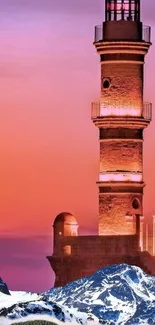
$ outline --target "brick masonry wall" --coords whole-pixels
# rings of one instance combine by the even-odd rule
[[[112,141],[105,142],[101,142],[100,145],[100,172],[107,171],[114,171],[118,170],[131,171],[138,171],[142,172],[143,167],[142,158],[142,153],[143,143],[141,142],[126,141],[120,140],[116,142],[111,140]]]
[[[119,128],[105,128],[107,129],[102,128],[100,129],[99,130],[99,136],[100,140],[105,139],[125,139],[142,140],[143,138],[143,130],[139,129],[137,131],[137,129]]]
[[[104,22],[103,27],[103,34],[104,40],[108,41],[109,40],[133,40],[133,41],[137,40],[139,41],[141,39],[142,35],[142,24],[141,22],[137,22],[124,20],[120,20],[116,21],[112,21]]]
[[[90,256],[111,255],[131,255],[137,251],[137,236],[133,235],[125,236],[124,235],[120,236],[121,235],[115,236],[100,236],[96,235],[98,236],[64,236],[58,239],[57,237],[57,240],[56,247],[54,247],[54,256],[61,257],[61,258],[67,255],[70,256],[87,256],[92,257]],[[68,247],[70,246],[69,254],[66,254],[66,247]]]
[[[108,64],[101,64],[101,98],[100,96],[101,107],[115,107],[115,109],[120,108],[128,108],[137,109],[138,113],[141,112],[143,103],[143,65],[136,63],[118,63],[114,64],[109,62]],[[118,128],[118,135],[116,130],[112,132],[113,139],[106,141],[100,141],[100,172],[107,171],[137,171],[142,172],[143,168],[143,143],[140,141],[133,141],[129,139],[138,137],[141,141],[142,137],[142,133],[136,134],[136,130],[134,128],[129,130],[129,138],[128,135],[128,130],[125,131],[125,141],[123,141],[122,132]],[[136,230],[135,220],[134,222],[127,223],[125,218],[126,214],[133,213],[132,208],[132,200],[135,195],[129,191],[129,193],[115,194],[111,193],[107,194],[103,194],[99,196],[99,235],[134,234]],[[140,207],[136,213],[140,213],[142,216],[142,193],[138,193],[138,197],[140,202]],[[105,89],[103,86],[103,82],[106,78],[110,80],[110,87]],[[109,133],[107,138],[110,138],[110,126],[107,132]],[[102,131],[101,135],[103,140],[105,131]],[[132,129],[134,134],[131,136]],[[124,121],[124,123],[124,129],[126,126]],[[120,140],[113,140],[114,138]]]
[[[124,63],[117,63],[115,64],[110,63],[106,64],[101,64],[101,96],[100,100],[102,105],[110,102],[110,105],[119,105],[124,107],[127,106],[127,107],[132,106],[138,108],[142,108],[143,98],[143,65],[134,63],[130,64]],[[103,89],[103,82],[104,78],[109,78],[111,81],[110,87],[107,89]]]
[[[78,236],[65,236],[60,238],[57,243],[59,248],[52,256],[47,257],[56,276],[55,286],[59,286],[64,285],[69,282],[77,279],[91,274],[96,271],[102,267],[113,264],[124,263],[126,262],[126,258],[130,258],[134,255],[137,254],[138,240],[137,236],[132,236]],[[69,246],[70,244],[71,250],[71,254],[67,256],[64,253],[64,247]]]
[[[133,194],[121,194],[117,195],[117,192],[116,194],[112,194],[102,195],[99,198],[99,235],[113,235],[120,234],[125,235],[134,234],[136,230],[136,226],[135,222],[133,222],[127,223],[125,217],[129,212],[129,214],[133,213],[132,205],[132,201],[135,196],[133,196]],[[135,195],[139,200],[140,204],[140,208],[136,211],[136,213],[142,215],[142,194]]]
[[[102,255],[99,257],[94,255],[85,257],[81,255],[76,257],[74,256],[61,258],[59,257],[50,257],[48,258],[52,268],[54,269],[56,276],[55,287],[62,286],[70,282],[86,276],[92,275],[93,273],[102,268],[114,264],[119,264],[126,263],[131,265],[135,265],[140,267],[149,274],[155,274],[154,269],[155,271],[155,260],[150,256],[143,256],[143,252],[135,252],[135,254],[131,256],[127,255],[115,255],[111,256],[107,255]]]
[[[114,255],[127,254],[131,255],[132,254],[136,251],[137,247],[136,235],[132,236],[88,236],[68,237],[64,237],[62,244],[63,248],[66,245],[71,245],[71,251],[72,255],[78,256],[82,255],[83,256],[88,256],[90,257],[94,255],[94,256],[105,255]]]

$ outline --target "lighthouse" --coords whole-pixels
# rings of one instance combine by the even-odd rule
[[[114,264],[126,263],[139,266],[150,274],[155,275],[155,258],[148,253],[142,251],[143,225],[143,193],[145,185],[143,177],[143,133],[151,121],[152,115],[152,103],[145,103],[143,94],[144,86],[144,69],[145,57],[151,45],[151,30],[149,26],[144,26],[141,21],[140,10],[140,0],[105,0],[105,20],[102,25],[95,27],[95,37],[94,44],[100,59],[101,75],[100,99],[92,104],[92,121],[99,131],[100,165],[99,174],[97,182],[99,201],[98,232],[95,236],[90,235],[82,236],[78,234],[80,226],[77,216],[73,216],[70,212],[62,212],[55,219],[53,225],[53,254],[47,258],[55,274],[55,286],[62,286],[81,277],[90,275],[100,268]]]
[[[101,73],[101,86],[99,103],[92,103],[92,120],[99,130],[100,158],[100,165],[98,185],[99,189],[99,235],[130,235],[135,234],[137,221],[136,216],[143,216],[143,190],[145,186],[143,178],[143,131],[149,124],[151,120],[152,108],[151,103],[145,103],[143,96],[144,64],[146,55],[150,46],[150,27],[143,25],[140,19],[140,0],[105,0],[105,22],[100,26],[95,26],[95,40],[94,44],[100,57]]]

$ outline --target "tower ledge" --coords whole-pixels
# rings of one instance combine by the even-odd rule
[[[143,188],[145,187],[145,183],[143,182],[115,182],[117,181],[113,182],[111,181],[107,182],[103,182],[99,181],[95,183],[98,184],[99,187],[132,187]]]
[[[99,42],[94,42],[95,48],[96,46],[97,51],[100,55],[103,54],[118,53],[137,54],[146,55],[152,43],[150,42],[138,41],[140,42],[134,41],[136,42],[128,41],[113,41],[109,42],[105,41],[97,41]]]
[[[124,127],[133,129],[137,128],[138,129],[144,129],[150,124],[151,118],[149,119],[142,117],[130,117],[126,116],[122,117],[118,116],[101,116],[97,117],[92,117],[93,123],[99,128],[119,128]]]

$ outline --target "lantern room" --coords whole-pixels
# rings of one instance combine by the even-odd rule
[[[124,20],[135,21],[139,22],[140,20],[140,0],[106,0],[105,3],[106,8],[105,9],[105,20],[108,21],[113,21]]]

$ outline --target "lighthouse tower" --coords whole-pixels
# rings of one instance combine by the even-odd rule
[[[142,232],[143,200],[143,192],[145,185],[143,178],[143,131],[151,122],[152,104],[144,102],[143,95],[144,64],[146,55],[151,44],[150,39],[150,27],[144,26],[140,19],[140,0],[105,0],[105,22],[100,26],[95,26],[95,39],[94,44],[100,57],[101,73],[101,86],[99,102],[92,104],[92,120],[99,130],[100,166],[98,183],[99,193],[99,211],[98,232],[95,236],[89,235],[81,236],[78,232],[79,222],[71,213],[60,213],[55,219],[53,226],[54,233],[53,254],[47,258],[55,274],[55,286],[62,286],[69,282],[91,274],[102,267],[114,264],[126,263],[137,265],[150,274],[155,275],[155,259],[147,252],[141,251],[143,236]]]
[[[102,26],[95,26],[95,40],[94,44],[100,57],[101,71],[101,81],[100,102],[92,104],[92,120],[99,130],[100,156],[100,166],[98,186],[99,188],[99,235],[107,236],[110,235],[132,235],[136,233],[137,229],[137,222],[136,218],[143,215],[143,190],[145,186],[143,179],[143,131],[149,124],[151,120],[151,114],[152,108],[150,103],[145,103],[143,99],[143,85],[145,56],[150,48],[150,27],[144,26],[140,20],[140,0],[105,0],[105,21]]]

